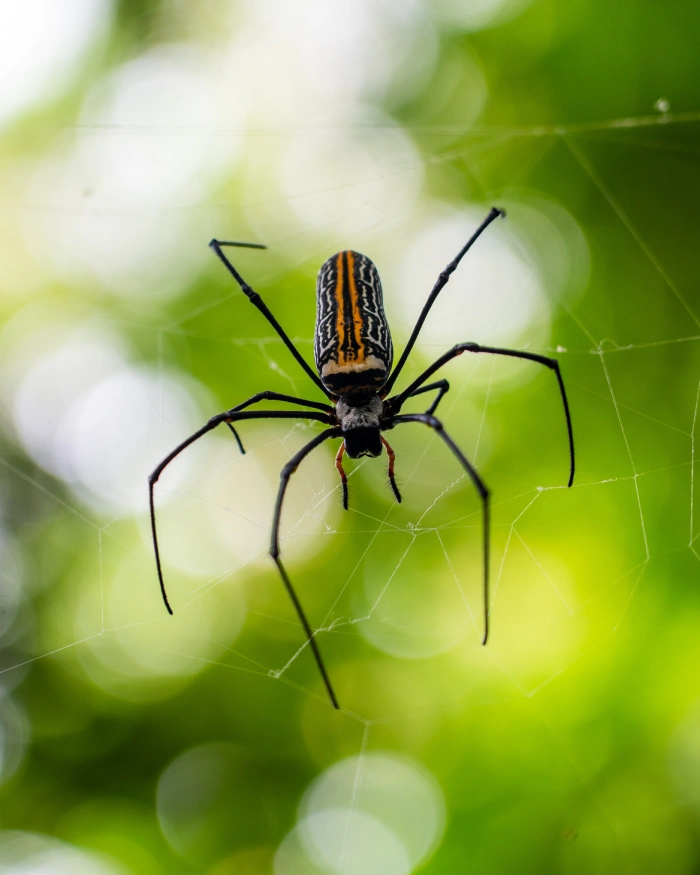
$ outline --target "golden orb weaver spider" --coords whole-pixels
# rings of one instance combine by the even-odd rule
[[[451,360],[465,352],[494,354],[524,359],[545,365],[556,374],[566,419],[570,458],[569,488],[573,483],[575,467],[573,432],[566,393],[557,360],[525,351],[484,346],[473,342],[459,343],[439,358],[399,394],[387,398],[409,356],[432,305],[470,247],[497,217],[506,213],[493,207],[476,231],[438,277],[396,367],[392,373],[393,351],[390,331],[384,311],[380,278],[372,260],[354,251],[342,251],[323,263],[317,278],[317,312],[315,334],[316,375],[257,293],[246,283],[221,248],[235,246],[264,249],[264,245],[214,240],[209,244],[245,294],[268,321],[310,379],[332,403],[327,404],[269,391],[260,392],[233,408],[215,416],[167,455],[149,476],[150,517],[156,563],[162,597],[168,612],[172,614],[164,583],[155,520],[154,487],[165,467],[195,441],[224,422],[231,430],[242,453],[246,451],[232,423],[254,419],[298,419],[318,421],[329,426],[298,451],[283,468],[273,518],[270,552],[301,622],[333,706],[340,708],[313,631],[281,560],[279,534],[282,506],[289,480],[305,457],[329,438],[343,439],[335,461],[341,478],[344,509],[348,509],[348,487],[341,460],[345,453],[353,459],[365,456],[378,457],[386,448],[389,460],[388,473],[395,500],[402,501],[394,476],[394,452],[381,433],[407,423],[425,423],[439,435],[469,476],[479,494],[482,506],[484,633],[482,644],[486,644],[489,631],[489,491],[476,471],[433,414],[450,385],[444,379],[426,385],[426,380]],[[433,390],[438,394],[424,414],[399,414],[407,399]],[[289,403],[311,409],[301,411],[245,409],[263,400]]]

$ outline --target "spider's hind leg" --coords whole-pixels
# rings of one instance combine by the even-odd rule
[[[401,503],[402,499],[401,495],[395,480],[394,471],[395,453],[387,441],[382,436],[381,441],[385,448],[386,448],[389,459],[388,472],[389,479],[393,493],[398,503]]]

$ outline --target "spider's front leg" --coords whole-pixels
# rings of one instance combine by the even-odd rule
[[[211,248],[238,284],[241,290],[275,330],[285,345],[311,380],[328,398],[332,396],[297,349],[295,345],[266,305],[259,294],[245,281],[226,255],[221,247],[229,246],[259,249],[266,249],[264,245],[212,239],[209,244]]]
[[[266,390],[255,394],[255,395],[233,408],[230,412],[240,412],[248,407],[261,401],[280,401],[323,411],[328,413],[332,413],[333,408],[327,404],[313,401],[268,390]],[[237,443],[241,453],[245,455],[245,450],[237,431],[230,422],[225,422],[232,433]]]

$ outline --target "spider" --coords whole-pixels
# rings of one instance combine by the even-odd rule
[[[311,368],[256,291],[247,284],[221,248],[234,245],[265,250],[265,245],[213,239],[209,244],[251,302],[262,313],[315,386],[329,399],[330,405],[271,391],[260,392],[229,410],[216,415],[167,455],[149,476],[150,518],[158,577],[165,608],[172,614],[164,583],[155,519],[154,488],[164,469],[187,447],[224,422],[232,432],[241,452],[245,452],[233,423],[255,419],[315,420],[329,426],[299,450],[283,467],[274,512],[269,550],[300,620],[333,707],[340,708],[313,631],[280,557],[280,523],[283,501],[292,474],[312,451],[329,439],[342,439],[335,462],[342,484],[343,508],[348,509],[348,486],[342,462],[344,454],[353,460],[364,456],[379,457],[385,448],[388,456],[388,477],[397,503],[402,499],[394,477],[394,451],[381,433],[407,423],[422,423],[434,430],[469,476],[481,499],[483,527],[483,577],[484,631],[482,644],[486,644],[489,632],[489,491],[480,476],[434,414],[449,387],[448,380],[426,381],[452,359],[464,353],[483,353],[519,358],[545,365],[556,374],[566,419],[570,459],[569,487],[573,484],[575,465],[573,434],[567,396],[557,360],[525,351],[485,346],[472,342],[459,343],[441,356],[402,391],[390,397],[391,390],[406,363],[432,305],[470,247],[498,216],[505,216],[505,212],[494,207],[449,265],[440,273],[394,371],[392,340],[384,310],[379,273],[370,258],[353,251],[342,251],[324,262],[317,277],[317,309],[314,351],[318,375]],[[424,413],[400,414],[407,399],[432,391],[438,392]],[[247,410],[261,401],[285,402],[307,410]]]

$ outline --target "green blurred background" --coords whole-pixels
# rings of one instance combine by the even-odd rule
[[[697,5],[533,0],[209,0],[33,0],[0,9],[0,497],[1,531],[0,868],[5,872],[249,875],[457,873],[692,873],[700,870],[700,609],[694,471],[699,379],[700,9]],[[391,434],[404,503],[394,504],[383,459],[351,463],[351,510],[343,513],[331,445],[318,450],[297,473],[283,517],[283,556],[318,635],[343,711],[332,710],[266,549],[280,467],[320,426],[253,422],[240,428],[248,453],[241,457],[228,433],[208,435],[175,463],[158,485],[158,519],[174,618],[162,608],[149,538],[146,478],[158,460],[211,416],[266,388],[318,399],[318,393],[206,247],[211,236],[265,242],[268,252],[235,251],[236,263],[311,361],[317,267],[339,248],[365,251],[379,266],[396,347],[400,352],[433,281],[494,203],[508,211],[468,255],[431,314],[404,376],[413,376],[457,340],[472,340],[557,354],[569,393],[577,445],[578,478],[570,491],[563,415],[552,374],[529,363],[464,356],[444,369],[452,388],[439,407],[443,421],[478,468],[493,493],[491,641],[481,648],[480,505],[453,458],[427,429],[410,425]]]

